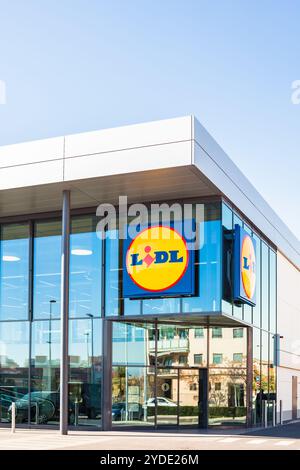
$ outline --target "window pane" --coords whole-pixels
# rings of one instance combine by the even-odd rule
[[[269,384],[269,352],[269,336],[267,332],[263,331],[262,332],[262,348],[261,355],[262,353],[261,362],[261,387],[262,393],[267,394],[268,394]]]
[[[102,340],[102,320],[91,317],[90,319],[70,320],[69,351],[69,423],[77,425],[86,425],[101,426],[101,388]]]
[[[116,316],[120,313],[119,310],[119,299],[121,290],[120,287],[120,276],[119,253],[119,245],[118,230],[111,230],[105,241],[105,311],[105,316]]]
[[[114,426],[127,424],[132,425],[140,424],[144,426],[153,426],[155,422],[155,380],[153,368],[147,367],[127,367],[121,366],[112,368],[112,421]],[[161,391],[161,395],[164,393]]]
[[[72,230],[70,244],[71,251],[70,262],[70,317],[101,316],[101,287],[102,241],[96,236],[96,219],[92,216],[83,216],[81,217],[76,217],[72,219]]]
[[[211,339],[209,348],[210,356],[210,363],[211,367],[220,364],[225,368],[235,369],[237,366],[237,360],[245,368],[247,364],[247,336],[245,328],[238,328],[222,327],[222,339]],[[238,358],[233,356],[237,353],[242,355]]]
[[[200,328],[195,328],[194,332],[194,336],[195,338],[199,338],[204,337],[204,328],[202,327],[198,327]]]
[[[112,341],[113,355],[113,364],[118,365],[136,364],[139,365],[154,365],[155,343],[155,335],[153,326],[149,325],[142,326],[113,322],[113,337]]]
[[[261,241],[259,237],[255,234],[254,233],[254,238],[256,242],[256,304],[253,308],[253,324],[258,327],[262,326],[261,325]]]
[[[59,421],[59,412],[60,394],[59,390],[60,380],[60,320],[50,320],[33,322],[32,327],[31,387],[31,421],[35,424],[57,424]]]
[[[11,403],[16,401],[17,419],[17,423],[28,423],[28,406],[26,406],[28,402],[28,376],[29,354],[29,322],[0,322],[0,337],[2,340],[0,355],[0,400],[1,408],[0,423],[11,423]],[[25,398],[25,407],[22,401]]]
[[[175,366],[181,365],[194,366],[194,354],[202,354],[203,365],[207,363],[207,329],[204,329],[204,338],[195,338],[195,331],[193,327],[168,325],[158,325],[157,351],[158,355],[157,360],[159,366],[166,366],[166,359],[172,359],[172,365]]]
[[[217,365],[222,363],[223,359],[223,355],[218,353],[213,353],[213,364]]]
[[[34,301],[33,303],[34,317],[39,319],[53,317],[51,318],[59,317],[60,311],[60,298],[61,246],[61,221],[44,221],[36,223],[35,227],[34,250]],[[56,303],[50,302],[52,300]]]
[[[275,394],[276,390],[276,368],[274,362],[274,357],[275,339],[273,334],[269,335],[269,343],[270,341],[269,348],[269,386],[270,400],[274,400],[276,398],[274,394]]]
[[[233,331],[233,338],[243,338],[243,328],[234,328]]]
[[[216,425],[226,426],[231,425],[245,425],[246,421],[247,401],[246,395],[247,389],[246,385],[247,379],[246,369],[240,368],[236,368],[233,370],[215,368],[210,371],[209,382],[209,425]]]
[[[269,327],[269,250],[268,246],[264,243],[262,243],[262,289],[261,293],[262,297],[262,328],[268,331]]]
[[[235,362],[242,363],[243,361],[243,354],[241,353],[233,353],[233,362]]]
[[[199,312],[220,311],[221,307],[222,286],[221,285],[221,240],[222,234],[221,230],[220,209],[221,205],[218,203],[216,204],[208,204],[204,205],[204,221],[200,222],[199,226],[200,240],[198,279],[198,292],[199,296],[188,298],[183,298],[183,312]],[[206,286],[210,286],[209,290]]]
[[[203,361],[203,355],[201,354],[194,354],[194,364],[197,365],[201,365]]]
[[[243,310],[244,308],[243,317],[244,321],[250,324],[252,324],[252,306],[245,304],[244,303]]]
[[[220,327],[213,327],[212,330],[212,338],[222,338],[222,328]]]
[[[276,322],[277,324],[276,313],[276,297],[277,293],[276,286],[276,255],[271,249],[270,252],[270,330],[273,334],[277,332],[277,327]]]
[[[232,315],[233,311],[232,298],[232,247],[233,225],[233,212],[227,205],[223,203],[222,206],[222,216],[223,238],[223,290],[222,311],[227,314]]]
[[[233,213],[231,209],[224,203],[222,203],[222,224],[224,228],[228,230],[232,230],[233,226]]]
[[[243,306],[240,306],[234,305],[233,310],[233,315],[238,318],[241,319],[243,319]],[[234,220],[233,218],[234,229],[236,224],[242,227],[243,227],[243,223],[240,217],[238,217],[234,212]]]
[[[11,224],[1,226],[1,260],[0,271],[1,275],[0,292],[0,320],[24,320],[28,318],[28,286],[29,264],[29,233],[28,224]]]
[[[253,408],[254,424],[260,424],[262,420],[262,404],[261,381],[261,330],[257,328],[253,328],[253,383],[252,392]]]

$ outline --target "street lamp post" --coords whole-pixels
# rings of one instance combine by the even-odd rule
[[[88,332],[84,333],[84,336],[86,336],[87,354],[87,364],[89,367],[89,337],[90,333],[87,331]]]
[[[51,371],[52,363],[52,353],[51,349],[52,339],[52,305],[57,302],[56,301],[55,299],[51,299],[49,303],[49,331],[48,335],[49,355],[49,379],[48,390],[51,391],[52,387],[52,369]]]
[[[94,315],[93,315],[89,313],[86,315],[90,318],[91,322],[91,382],[93,385],[94,381]]]

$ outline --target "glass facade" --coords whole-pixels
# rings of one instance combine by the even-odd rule
[[[257,423],[261,422],[263,401],[267,403],[270,417],[276,396],[276,367],[274,363],[274,336],[276,332],[276,254],[272,247],[256,233],[226,204],[220,202],[202,203],[202,215],[198,225],[200,245],[195,257],[196,295],[192,297],[171,297],[160,299],[124,299],[122,293],[122,240],[119,240],[117,226],[106,240],[98,238],[96,229],[97,219],[93,214],[74,215],[71,219],[69,301],[69,425],[100,428],[102,424],[102,390],[103,372],[102,333],[104,321],[113,321],[112,353],[112,420],[114,426],[138,424],[152,427],[162,425],[203,425],[206,421],[211,425],[246,424],[249,389],[246,385],[248,361],[248,332],[246,326],[253,328],[253,377],[252,396],[253,420]],[[0,420],[2,424],[10,424],[12,402],[16,403],[18,425],[59,425],[60,366],[61,254],[62,230],[60,218],[42,218],[25,222],[2,224],[0,246]],[[236,222],[255,236],[257,247],[257,302],[255,307],[235,305],[232,299],[232,231]],[[222,313],[233,322],[238,322],[234,328],[222,323]],[[208,327],[205,319],[214,314],[219,320]]]
[[[18,425],[59,425],[60,389],[60,320],[61,260],[61,221],[53,219],[19,224],[8,224],[1,227],[1,248],[0,353],[0,415],[1,423],[9,423],[11,418],[11,403],[16,402],[17,421]],[[70,244],[71,253],[70,258],[69,367],[69,425],[101,426],[102,331],[101,307],[102,257],[102,242],[96,237],[96,220],[93,215],[72,217]]]
[[[210,425],[246,425],[247,371],[247,335],[245,327],[242,334],[232,343],[233,328],[222,328],[223,341],[213,336],[213,328],[202,327],[203,336],[196,335],[200,327],[165,324],[147,324],[140,326],[115,322],[113,329],[113,416],[113,426],[136,425],[158,426],[167,425],[198,425],[205,415]],[[130,408],[137,410],[130,414]],[[207,388],[210,394],[206,398]]]
[[[227,204],[223,203],[222,208],[223,242],[223,295],[222,306],[224,313],[240,319],[253,326],[253,354],[252,421],[257,424],[261,424],[263,419],[264,407],[268,407],[268,419],[272,420],[272,409],[275,405],[276,399],[276,367],[274,363],[274,343],[277,330],[277,321],[276,288],[277,282],[276,263],[276,251],[264,240],[230,208]],[[252,307],[246,304],[241,307],[235,306],[232,297],[232,238],[230,234],[236,223],[242,226],[256,240],[256,305]],[[235,339],[237,334],[234,329]]]
[[[203,335],[199,337],[194,334],[198,327],[191,327],[168,324],[147,324],[138,326],[133,324],[115,322],[113,326],[113,402],[112,406],[114,426],[135,425],[143,426],[187,425],[198,425],[202,418],[203,410],[199,404],[205,385],[201,377],[201,369],[207,365],[207,331],[203,328]]]

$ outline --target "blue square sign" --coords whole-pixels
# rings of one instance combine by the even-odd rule
[[[168,296],[190,296],[195,294],[195,275],[194,250],[195,226],[194,220],[188,222],[178,222],[140,227],[139,232],[132,237],[126,236],[123,247],[123,298],[154,298]],[[127,235],[131,232],[127,226]]]

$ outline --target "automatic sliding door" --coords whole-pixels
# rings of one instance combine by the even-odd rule
[[[199,370],[187,369],[179,370],[179,406],[178,410],[179,418],[179,425],[192,426],[199,426],[199,417],[200,413],[199,406],[200,399],[199,376]]]
[[[165,368],[157,370],[156,385],[157,421],[157,425],[178,425],[178,369]]]

